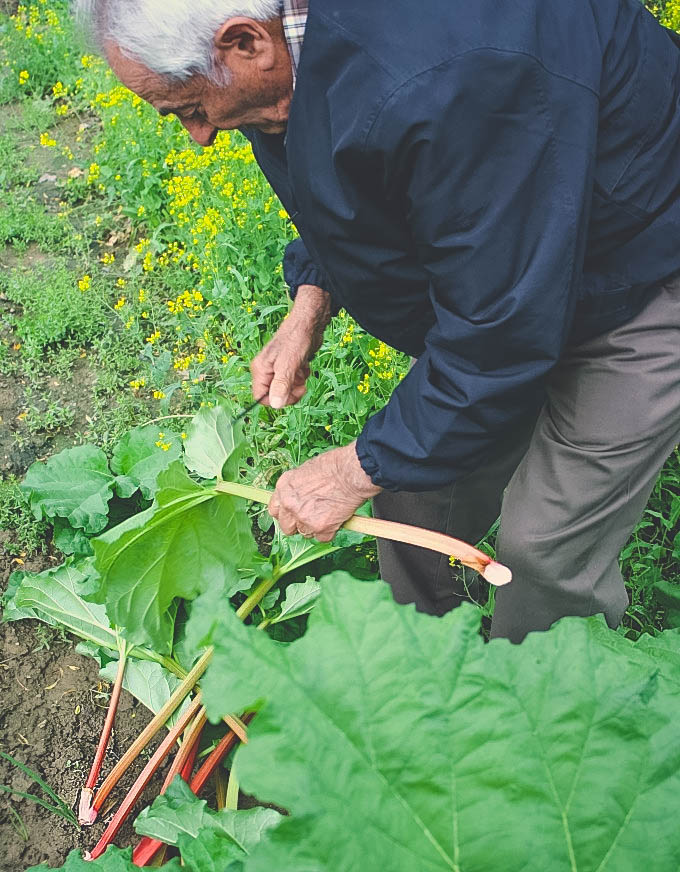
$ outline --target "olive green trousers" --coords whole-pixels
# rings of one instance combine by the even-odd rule
[[[629,602],[619,567],[619,554],[644,510],[660,469],[680,438],[680,277],[666,283],[640,314],[621,327],[567,349],[550,375],[546,401],[538,416],[516,432],[508,433],[501,451],[475,471],[442,490],[425,493],[380,493],[374,500],[374,516],[438,530],[473,543],[481,539],[500,514],[496,558],[512,568],[513,582],[497,590],[490,635],[520,642],[528,632],[547,629],[559,618],[569,615],[587,616],[603,612],[611,627],[619,623]],[[380,575],[390,584],[397,602],[414,602],[419,610],[440,616],[466,599],[475,599],[481,580],[471,571],[455,576],[446,557],[424,549],[380,540],[379,547]]]

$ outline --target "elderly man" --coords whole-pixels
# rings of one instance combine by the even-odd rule
[[[517,641],[563,616],[603,613],[612,627],[620,621],[627,603],[617,555],[643,510],[657,473],[680,435],[680,281],[672,277],[680,271],[680,53],[676,37],[659,25],[637,0],[424,1],[288,0],[81,0],[77,3],[119,79],[162,113],[174,113],[198,143],[209,146],[219,129],[240,127],[251,141],[257,160],[301,233],[286,251],[284,267],[296,303],[276,335],[252,363],[253,394],[277,409],[302,398],[312,356],[334,310],[344,306],[369,332],[415,358],[415,363],[386,406],[369,420],[355,443],[320,455],[281,476],[270,508],[284,531],[327,539],[362,502],[373,496],[376,514],[478,539],[501,512],[497,553],[514,570],[514,583],[498,592],[491,633]],[[380,546],[381,571],[399,600],[440,615],[458,602],[445,559],[407,546]]]

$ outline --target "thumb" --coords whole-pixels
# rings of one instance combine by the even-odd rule
[[[277,409],[284,407],[286,405],[291,389],[293,379],[287,373],[275,375],[270,384],[269,391],[269,401],[272,408]]]

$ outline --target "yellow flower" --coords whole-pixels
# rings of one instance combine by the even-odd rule
[[[69,110],[69,108],[68,104],[63,104],[59,106],[55,109],[57,116],[63,116],[67,114]]]
[[[26,70],[22,70],[19,74],[19,83],[22,85],[26,84],[26,83],[30,77],[30,73]]]
[[[57,99],[66,97],[68,93],[68,89],[64,87],[63,82],[59,81],[52,87],[52,92],[53,96]]]
[[[112,252],[108,252],[101,255],[100,260],[103,264],[109,265],[115,262],[115,256]]]
[[[143,205],[138,206],[137,215],[138,217],[142,217],[145,213],[145,206]]]
[[[118,301],[114,304],[114,309],[116,310],[120,310],[124,306],[126,302],[126,298],[125,296],[121,296]]]
[[[165,398],[165,394],[164,392],[159,390],[155,390],[153,393],[153,398],[156,399],[161,399]]]
[[[153,333],[146,337],[146,342],[152,345],[160,338],[160,331],[156,330]]]
[[[281,219],[286,219],[288,218],[288,214],[286,210],[282,208],[283,209],[278,210],[278,214]]]
[[[57,144],[55,140],[46,132],[40,135],[40,145],[44,147],[53,147]]]
[[[117,279],[116,285],[120,288],[124,288],[125,287],[127,283],[125,279],[121,277]]]
[[[134,390],[137,390],[145,386],[146,383],[144,378],[139,378],[141,379],[136,379],[129,382],[129,386]]]
[[[87,291],[91,286],[91,277],[89,274],[85,274],[78,282],[78,286],[81,292]]]

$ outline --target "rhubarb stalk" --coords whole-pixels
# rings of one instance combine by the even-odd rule
[[[222,761],[240,738],[230,729],[203,763],[190,783],[190,788],[194,794],[199,795],[205,784],[211,776],[218,768]],[[161,841],[144,837],[133,852],[133,863],[139,867],[144,867],[150,864],[164,845]],[[246,726],[252,719],[255,713],[250,713],[244,716],[243,721]],[[167,789],[167,778],[161,793]],[[218,797],[218,808],[224,807],[224,801],[221,806]],[[182,774],[184,778],[186,768]]]
[[[184,699],[192,690],[207,667],[212,655],[211,647],[203,655],[144,730],[121,758],[95,795],[92,804],[93,821],[108,795],[142,750],[167,721]]]
[[[108,746],[122,689],[129,650],[125,642],[120,641],[120,636],[118,641],[119,657],[117,674],[112,690],[105,721],[89,774],[86,782],[80,793],[78,816],[79,824],[89,826],[95,821],[97,814],[92,808],[94,789],[99,777],[102,765]]]
[[[141,795],[146,786],[170,751],[181,734],[196,716],[201,707],[200,696],[197,696],[181,715],[135,781],[131,789],[126,796],[91,853],[86,854],[85,860],[93,860],[102,855],[117,833],[130,811]]]
[[[511,571],[468,543],[438,532],[395,522],[355,515],[343,524],[342,528],[365,534],[423,547],[456,558],[463,564],[479,572],[489,583],[499,586],[509,583],[512,579]],[[221,481],[216,484],[216,490],[238,496],[268,505],[273,492],[268,490],[233,482]]]

